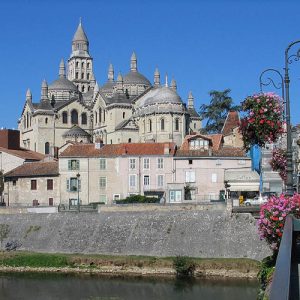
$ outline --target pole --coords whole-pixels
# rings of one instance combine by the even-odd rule
[[[77,190],[78,194],[77,203],[77,208],[79,214],[80,211],[80,206],[79,191],[79,182],[80,174],[79,173],[76,175],[77,179]]]
[[[298,43],[300,43],[300,40],[299,40],[289,44],[285,51],[285,69],[284,67],[285,73],[284,79],[285,87],[285,91],[286,109],[285,114],[286,112],[286,117],[287,139],[287,170],[286,191],[286,195],[291,196],[292,196],[294,192],[293,187],[293,173],[292,150],[291,127],[290,114],[290,109],[289,86],[290,81],[289,76],[289,70],[288,66],[291,62],[292,64],[293,58],[295,61],[299,60],[300,54],[299,49],[296,55],[293,55],[289,56],[289,51],[292,46]]]

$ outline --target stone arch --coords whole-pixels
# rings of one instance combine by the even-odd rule
[[[71,112],[71,124],[78,124],[78,113],[76,109],[73,109]]]

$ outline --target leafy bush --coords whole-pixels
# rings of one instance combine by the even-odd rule
[[[279,248],[286,216],[290,214],[294,215],[296,218],[300,218],[300,194],[295,194],[291,197],[286,196],[282,194],[278,197],[274,196],[270,197],[267,203],[263,204],[260,209],[260,217],[258,221],[258,228],[261,239],[265,239],[275,253],[277,253]]]
[[[173,260],[173,266],[175,269],[178,277],[181,277],[194,276],[194,274],[196,266],[193,260],[185,256],[176,256]]]
[[[133,195],[124,199],[118,200],[115,202],[118,204],[122,204],[139,203],[159,203],[159,199],[155,197],[148,197],[140,195]]]
[[[91,202],[90,205],[94,208],[92,209],[96,209],[98,205],[105,205],[105,202]]]
[[[280,135],[284,132],[284,128],[282,120],[283,104],[282,99],[278,96],[273,93],[261,93],[251,96],[247,97],[242,103],[242,107],[246,115],[241,121],[239,129],[242,135],[245,149],[249,150],[251,146],[256,144],[260,146],[264,146],[266,142],[267,143],[275,142]]]

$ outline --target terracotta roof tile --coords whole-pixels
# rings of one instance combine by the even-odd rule
[[[9,154],[12,155],[22,158],[26,160],[37,160],[35,161],[43,160],[45,157],[46,156],[42,154],[37,152],[32,151],[27,149],[21,148],[17,150],[13,149],[9,149],[1,147],[0,148],[0,152],[4,152]]]
[[[22,165],[5,174],[5,178],[18,177],[28,177],[49,176],[57,176],[59,175],[58,168],[58,161],[52,161],[50,162],[35,162],[25,163]]]
[[[221,132],[223,135],[227,135],[231,134],[233,129],[239,126],[240,122],[239,113],[235,111],[230,111],[227,116],[225,121]]]
[[[207,135],[199,134],[196,134],[192,135],[187,135],[184,140],[182,146],[181,144],[180,150],[189,150],[189,141],[192,139],[199,138],[199,137],[203,139],[209,140],[213,150],[219,150],[222,145],[223,139],[223,135],[221,134],[215,134]],[[194,149],[193,151],[195,151]]]
[[[175,152],[175,143],[124,143],[122,144],[109,144],[105,145],[99,149],[95,149],[95,144],[81,144],[71,145],[65,150],[60,154],[60,157],[112,157],[126,155],[130,155],[134,156],[139,155],[165,155],[165,146],[169,148],[170,150],[168,154],[172,156]]]

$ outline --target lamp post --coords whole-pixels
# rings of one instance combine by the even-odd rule
[[[80,211],[80,207],[79,192],[79,183],[80,175],[78,172],[76,176],[77,178],[77,190],[78,194],[77,201],[77,209],[79,213]]]
[[[290,110],[289,87],[290,80],[289,77],[289,70],[288,66],[294,61],[298,61],[300,58],[300,47],[298,50],[295,54],[289,55],[289,49],[296,44],[300,43],[300,39],[289,44],[285,51],[285,73],[284,77],[285,89],[286,111],[285,110],[286,116],[287,138],[287,169],[286,190],[286,194],[290,196],[292,196],[294,191],[293,190],[293,177],[292,146],[291,131]]]

